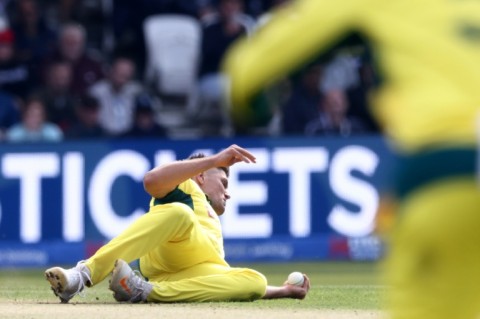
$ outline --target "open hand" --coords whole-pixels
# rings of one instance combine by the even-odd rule
[[[253,163],[257,162],[255,156],[245,149],[235,144],[234,144],[214,155],[215,160],[218,167],[228,167],[233,165],[238,162]]]

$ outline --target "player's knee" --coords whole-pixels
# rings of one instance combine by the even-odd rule
[[[245,285],[245,290],[246,288],[245,294],[249,297],[246,299],[253,300],[259,299],[261,298],[265,295],[267,284],[267,280],[264,275],[254,270],[250,269],[245,269],[248,273],[248,277],[249,281],[247,285]]]

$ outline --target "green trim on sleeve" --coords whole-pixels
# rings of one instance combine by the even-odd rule
[[[153,204],[154,206],[176,202],[180,202],[187,205],[188,206],[193,210],[194,210],[193,200],[190,194],[188,194],[184,192],[177,187],[171,192],[164,197],[162,198],[155,198]]]
[[[435,182],[440,180],[445,179],[463,176],[470,176],[474,179],[477,169],[477,164],[478,158],[477,150],[468,148],[460,149],[438,149],[430,151],[425,151],[412,156],[400,158],[396,178],[396,190],[398,198],[403,199],[412,193],[417,189],[427,184]]]

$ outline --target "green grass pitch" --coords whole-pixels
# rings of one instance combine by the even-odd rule
[[[302,309],[344,309],[377,310],[381,309],[381,297],[385,288],[380,284],[378,276],[378,264],[369,262],[306,262],[304,263],[270,263],[236,264],[232,266],[250,267],[259,271],[266,275],[270,285],[282,285],[289,273],[293,271],[301,271],[309,276],[312,286],[309,294],[306,299],[302,301],[286,299],[274,300],[261,300],[251,303],[242,303],[242,307],[269,308],[277,308],[281,309],[298,307],[300,302]],[[43,269],[5,269],[0,271],[0,303],[54,303],[58,301],[51,291],[47,282],[43,276]],[[86,291],[86,296],[73,298],[72,302],[91,304],[113,303],[112,293],[108,290],[108,279],[100,284]],[[215,303],[221,307],[228,307],[233,303]]]

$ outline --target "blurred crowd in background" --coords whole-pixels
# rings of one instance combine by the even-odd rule
[[[268,109],[265,121],[247,131],[238,132],[232,126],[224,99],[224,79],[221,73],[222,58],[232,43],[240,37],[249,36],[268,23],[270,12],[289,3],[285,0],[37,0],[0,0],[0,140],[10,142],[41,141],[57,141],[70,139],[163,137],[176,138],[197,138],[215,136],[259,135],[266,136],[348,136],[362,134],[377,134],[378,130],[368,112],[368,92],[377,84],[367,46],[354,35],[330,53],[310,63],[291,76],[281,80],[265,93]]]

